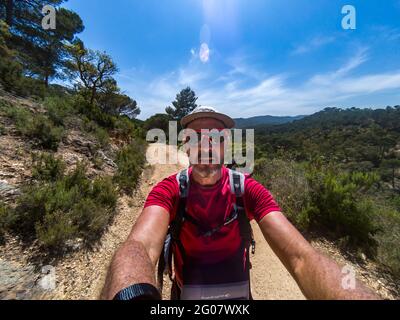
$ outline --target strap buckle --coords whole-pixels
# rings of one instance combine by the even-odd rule
[[[254,239],[252,239],[251,242],[251,246],[252,250],[251,248],[251,252],[254,256],[255,252],[255,249],[256,243]]]

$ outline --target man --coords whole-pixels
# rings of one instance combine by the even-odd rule
[[[214,108],[199,107],[181,120],[182,127],[195,132],[199,140],[190,143],[190,136],[188,154],[192,166],[186,171],[166,178],[153,188],[147,199],[143,210],[125,243],[117,250],[111,264],[102,295],[104,299],[148,299],[161,297],[156,288],[155,269],[159,258],[164,256],[163,244],[175,221],[180,220],[179,232],[173,239],[172,249],[174,256],[175,275],[173,285],[172,299],[251,299],[249,280],[249,242],[244,240],[241,216],[246,215],[246,220],[255,218],[267,242],[296,281],[306,298],[311,299],[378,299],[375,295],[358,281],[355,288],[347,289],[342,287],[343,274],[340,267],[332,260],[317,252],[285,217],[268,190],[252,178],[245,175],[243,193],[238,196],[232,184],[232,172],[222,165],[224,161],[224,143],[217,143],[208,135],[204,133],[205,129],[221,132],[234,126],[234,121],[226,115],[216,112]],[[244,208],[241,215],[237,213],[239,200]],[[187,179],[187,188],[182,189],[182,183]]]

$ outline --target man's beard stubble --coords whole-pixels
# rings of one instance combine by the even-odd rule
[[[201,177],[204,178],[210,178],[218,174],[219,174],[220,171],[222,167],[222,164],[195,164],[193,165],[192,166],[192,170]]]
[[[210,153],[208,154],[209,158],[208,159],[206,158],[202,158],[201,152],[198,153],[198,164],[194,164],[192,165],[193,169],[200,177],[205,178],[211,178],[219,173],[222,167],[223,160],[221,159],[221,155],[217,155],[215,159],[210,149]],[[202,163],[203,160],[204,159],[205,163]],[[218,164],[214,162],[219,161]]]

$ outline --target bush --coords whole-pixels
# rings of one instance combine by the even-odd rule
[[[133,191],[137,184],[139,180],[145,160],[145,143],[140,141],[136,141],[125,147],[119,151],[116,158],[116,162],[118,169],[114,179],[121,189],[129,193]]]
[[[381,231],[377,233],[374,237],[378,244],[377,255],[377,261],[382,264],[390,268],[395,275],[400,276],[400,212],[389,208],[384,207],[382,208],[378,208],[376,217],[377,223]]]
[[[0,125],[0,136],[5,134],[6,132],[6,131],[5,127],[1,124]]]
[[[84,97],[78,96],[75,103],[78,112],[86,116],[88,119],[93,121],[100,126],[106,128],[113,129],[115,126],[115,117],[111,115],[104,112],[101,108],[96,105],[91,105],[86,101]]]
[[[49,118],[55,125],[59,126],[63,126],[67,117],[73,115],[75,112],[73,105],[73,100],[69,97],[65,96],[63,97],[49,97],[45,98],[44,103],[43,103],[47,111],[47,114]]]
[[[95,137],[99,144],[102,148],[106,148],[109,144],[109,136],[106,130],[100,127],[97,127],[97,128],[94,132]]]
[[[66,168],[65,164],[62,159],[55,158],[53,154],[43,153],[38,154],[33,154],[32,159],[33,157],[32,177],[37,180],[44,181],[56,181],[63,177]]]
[[[304,230],[311,229],[323,229],[328,232],[334,237],[341,240],[343,244],[362,248],[369,256],[374,256],[377,243],[374,238],[379,229],[374,219],[376,213],[372,202],[365,196],[379,178],[376,174],[355,172],[351,173],[341,172],[332,167],[324,167],[318,161],[305,166],[290,160],[273,159],[273,160],[262,159],[256,162],[254,177],[268,188],[273,193],[284,212],[297,227]]]
[[[44,148],[52,150],[56,150],[63,136],[64,131],[62,127],[58,127],[53,124],[53,122],[43,115],[39,114],[35,114],[27,109],[23,108],[10,106],[6,110],[6,115],[12,119],[18,132],[23,135],[32,139],[35,139],[38,145]]]
[[[392,202],[393,206],[395,207],[398,212],[400,212],[400,195],[395,195],[397,196],[393,197]]]
[[[61,127],[54,126],[52,122],[44,116],[38,115],[34,117],[32,125],[27,127],[26,132],[26,136],[37,140],[39,146],[43,147],[43,148],[56,151],[60,142],[62,139],[65,130]]]
[[[22,80],[22,66],[18,62],[7,59],[0,58],[0,82],[6,91],[17,91],[18,93],[23,89],[21,84]]]
[[[67,241],[75,238],[77,234],[77,226],[72,224],[71,216],[67,213],[62,211],[57,211],[50,213],[46,213],[42,221],[36,223],[35,226],[36,231],[36,235],[41,244],[45,247],[55,249],[60,249]]]
[[[374,174],[356,172],[350,173],[343,172],[338,174],[332,169],[319,169],[311,166],[307,176],[311,190],[311,200],[310,204],[306,210],[307,218],[312,226],[316,226],[320,225],[329,229],[336,236],[348,239],[348,244],[364,248],[367,254],[373,257],[376,246],[376,242],[373,237],[379,229],[374,222],[374,212],[372,203],[365,199],[365,194],[379,178]]]
[[[119,116],[121,117],[117,117],[115,124],[116,137],[128,143],[131,143],[134,138],[137,137],[145,138],[145,134],[141,127],[138,125],[134,125],[136,124],[132,120],[125,116]]]
[[[89,133],[91,134],[95,137],[99,144],[102,148],[106,148],[109,144],[109,137],[108,132],[104,129],[100,127],[94,121],[90,120],[86,117],[83,118],[84,124],[84,130]]]
[[[41,177],[50,178],[24,188],[22,196],[18,199],[16,208],[14,212],[14,222],[12,228],[21,235],[36,237],[44,247],[58,251],[68,240],[81,239],[88,245],[99,238],[114,214],[117,200],[117,194],[114,186],[110,178],[99,178],[93,181],[89,180],[86,176],[86,167],[80,163],[74,171],[67,175],[53,174],[47,172],[61,172],[57,170],[42,170]],[[61,166],[57,165],[52,167],[58,168]],[[59,176],[55,181],[54,176]],[[53,159],[50,163],[54,163]]]
[[[274,196],[283,211],[290,221],[292,222],[301,229],[305,229],[309,226],[304,211],[309,204],[310,200],[310,190],[306,176],[305,168],[299,164],[291,160],[275,159],[270,159],[263,158],[256,161],[254,169],[254,178],[268,188]]]
[[[5,232],[8,228],[10,223],[10,210],[5,204],[0,201],[0,241],[3,237]]]
[[[21,64],[15,58],[16,53],[7,46],[7,41],[11,38],[11,34],[8,27],[3,20],[0,20],[0,83],[6,91],[12,91],[21,78],[23,69]]]
[[[28,109],[24,108],[17,107],[10,104],[8,104],[3,106],[3,110],[5,111],[6,116],[8,116],[13,121],[16,128],[19,133],[25,135],[27,131],[27,127],[32,125],[33,118],[33,114]]]

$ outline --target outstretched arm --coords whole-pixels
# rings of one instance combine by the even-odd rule
[[[121,290],[137,283],[147,283],[156,286],[155,271],[155,267],[161,252],[168,228],[169,220],[169,215],[166,209],[158,206],[149,206],[144,209],[135,224],[128,238],[116,252],[112,260],[101,296],[102,299],[113,299],[116,294]]]
[[[258,222],[265,238],[272,249],[294,278],[307,299],[380,299],[368,289],[360,282],[356,281],[354,289],[346,289],[342,287],[342,283],[344,275],[338,264],[332,260],[315,250],[309,243],[300,233],[286,218],[281,212],[271,212]]]

